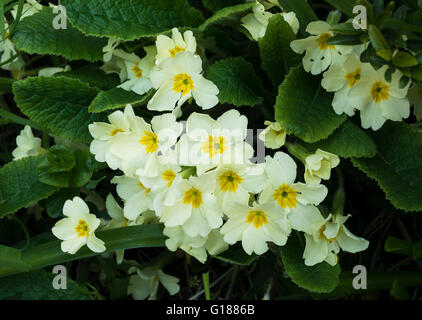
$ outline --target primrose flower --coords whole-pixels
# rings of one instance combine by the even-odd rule
[[[266,148],[274,149],[278,149],[284,145],[286,140],[287,135],[285,130],[283,130],[278,122],[265,121],[264,123],[267,127],[258,135],[259,139],[264,142]]]
[[[305,160],[305,175],[304,173],[305,182],[309,184],[319,184],[321,181],[321,179],[328,180],[330,179],[331,169],[336,167],[340,163],[340,159],[337,155],[318,149],[315,153],[308,156]]]
[[[33,136],[32,130],[30,126],[26,125],[23,130],[21,130],[19,135],[17,136],[16,141],[17,147],[13,150],[12,154],[13,156],[13,160],[17,160],[29,156],[33,156],[38,155],[43,152],[43,148],[41,148],[41,139]]]
[[[188,30],[184,32],[183,37],[177,28],[172,28],[172,38],[162,35],[157,35],[156,46],[157,51],[156,60],[156,65],[168,58],[173,58],[180,52],[189,52],[195,54],[197,46],[195,37],[193,35],[192,31]]]
[[[233,244],[239,241],[242,241],[242,246],[246,253],[250,255],[254,252],[259,255],[265,253],[268,249],[267,242],[273,242],[280,246],[285,244],[291,231],[286,212],[281,212],[273,202],[269,202],[260,204],[254,204],[251,208],[248,205],[232,202],[225,208],[225,212],[228,217],[227,222],[221,227],[221,232],[224,236],[224,241],[229,244]]]
[[[180,195],[176,202],[170,206],[164,206],[160,220],[167,227],[171,227],[182,226],[185,233],[190,237],[195,237],[199,235],[203,237],[207,236],[212,230],[221,226],[223,222],[221,209],[218,205],[217,200],[213,194],[215,187],[215,173],[211,172],[197,177],[192,176],[188,179],[183,179],[178,185]]]
[[[138,177],[120,176],[116,176],[110,181],[117,184],[116,190],[119,197],[124,200],[124,217],[129,220],[135,220],[143,213],[149,209],[153,210],[152,200],[152,196],[150,194],[151,189],[145,187],[139,179]]]
[[[123,112],[119,110],[115,111],[108,116],[109,123],[100,122],[96,122],[89,124],[88,128],[91,135],[94,139],[90,145],[90,152],[95,155],[95,159],[99,162],[106,162],[111,169],[115,170],[121,167],[121,159],[119,158],[111,152],[111,147],[118,142],[115,140],[121,135],[125,135],[129,134],[131,127],[131,123],[135,121],[136,117],[131,105],[129,103]]]
[[[127,77],[128,80],[120,85],[118,87],[123,89],[127,91],[132,91],[140,95],[142,95],[149,91],[153,86],[151,81],[149,77],[152,69],[155,65],[155,57],[157,52],[154,46],[148,47],[143,47],[146,52],[146,56],[141,59],[134,54],[131,55],[131,59],[124,59],[123,61],[125,65]]]
[[[116,136],[115,142],[110,149],[113,154],[121,159],[122,169],[126,175],[135,175],[137,168],[143,168],[146,175],[153,177],[158,175],[159,163],[157,159],[158,153],[164,155],[168,155],[170,149],[176,142],[183,129],[183,125],[177,122],[175,116],[170,113],[154,116],[151,121],[151,125],[145,122],[143,118],[137,116],[131,119],[131,129],[129,134]]]
[[[143,300],[147,298],[150,300],[154,300],[156,299],[159,283],[160,283],[166,288],[170,295],[174,295],[178,293],[180,289],[179,282],[178,278],[164,273],[162,270],[156,268],[150,267],[145,268],[141,270],[141,269],[135,267],[131,267],[128,271],[129,274],[134,274],[129,277],[129,284],[127,290],[128,295],[132,295],[135,300]]]
[[[120,43],[120,40],[117,38],[112,37],[108,39],[108,42],[106,46],[104,46],[102,50],[104,54],[103,59],[104,62],[108,62],[111,60],[116,49]]]
[[[51,77],[58,73],[62,72],[66,72],[71,70],[71,67],[68,65],[64,66],[66,67],[51,67],[43,68],[38,71],[38,76],[47,77]]]
[[[255,164],[237,165],[225,165],[219,166],[216,170],[216,188],[214,194],[223,209],[224,207],[231,202],[236,202],[244,204],[249,204],[250,194],[258,194],[264,189],[266,182],[266,178],[264,173],[265,167],[265,163],[256,165]]]
[[[416,85],[413,86],[413,87],[409,89],[408,93],[408,97],[410,104],[414,106],[414,113],[418,121],[422,120],[422,88]]]
[[[111,56],[109,60],[105,61],[104,65],[99,68],[108,74],[110,73],[114,73],[118,74],[121,82],[123,82],[128,79],[128,71],[126,65],[131,64],[129,63],[135,64],[139,61],[139,57],[131,53],[128,53],[120,49],[114,49],[111,52]],[[107,58],[108,60],[108,55]]]
[[[234,109],[227,111],[216,120],[205,114],[193,113],[188,117],[186,127],[187,133],[182,136],[177,146],[179,151],[179,160],[181,164],[191,166],[196,166],[198,175],[219,165],[234,164],[247,164],[253,155],[253,148],[245,140],[247,133],[247,118]]]
[[[344,64],[334,64],[323,74],[322,87],[330,92],[335,92],[334,98],[332,104],[334,111],[338,114],[346,113],[349,116],[353,116],[356,109],[362,109],[362,107],[357,100],[350,97],[349,93],[352,88],[359,83],[359,82],[372,68],[369,63],[361,63],[361,62],[358,56],[352,53],[348,57]]]
[[[202,236],[190,237],[184,232],[181,226],[175,227],[165,227],[162,233],[168,237],[165,243],[167,248],[171,251],[175,251],[179,248],[195,258],[202,263],[205,263],[208,254],[213,255],[217,255],[228,249],[228,244],[223,239],[223,237],[218,229],[212,230],[207,236],[203,237]]]
[[[291,224],[292,228],[297,230],[296,223],[296,219],[304,214],[309,215],[315,214],[319,211],[315,206],[322,202],[326,196],[328,192],[327,188],[323,185],[313,185],[295,182],[296,176],[296,164],[292,158],[287,154],[283,152],[277,152],[273,158],[269,156],[266,157],[266,173],[268,178],[268,182],[266,187],[259,197],[259,202],[264,203],[272,201],[276,204],[280,211],[284,211],[288,213],[288,217]]]
[[[97,252],[101,252],[105,251],[104,242],[95,236],[95,231],[100,225],[100,220],[94,214],[90,214],[87,204],[79,197],[74,197],[73,200],[67,200],[64,205],[63,209],[63,213],[66,217],[57,222],[52,229],[52,233],[58,238],[63,241],[61,243],[61,250],[74,255],[80,248],[86,244],[90,250]]]
[[[305,218],[298,222],[299,229],[305,231],[306,246],[302,257],[305,259],[305,265],[312,266],[318,263],[325,261],[334,267],[338,262],[337,255],[341,249],[348,252],[353,253],[359,252],[367,249],[369,242],[362,238],[355,236],[348,230],[344,224],[350,215],[345,216],[339,215],[333,216],[330,214],[326,219],[319,213]]]
[[[185,102],[192,97],[195,101],[197,105],[204,109],[209,109],[215,106],[218,102],[218,96],[219,91],[213,82],[204,78],[202,74],[202,62],[199,56],[186,51],[178,54],[173,58],[167,59],[154,67],[150,74],[151,80],[155,89],[158,89],[154,96],[149,101],[147,107],[150,110],[162,111],[169,110],[173,110],[176,106],[179,107]]]
[[[328,44],[328,40],[335,34],[330,31],[331,27],[329,24],[323,21],[315,21],[308,24],[306,31],[312,35],[307,38],[292,41],[290,45],[294,52],[301,54],[305,51],[307,51],[302,61],[305,71],[310,72],[314,75],[322,72],[328,68],[332,64],[342,64],[346,61],[347,56],[352,50],[352,46],[332,45]]]
[[[361,79],[357,85],[350,89],[349,96],[354,98],[356,102],[361,108],[360,112],[362,127],[366,129],[371,128],[377,130],[382,127],[386,120],[401,121],[409,116],[410,112],[410,105],[408,99],[406,98],[410,82],[403,88],[399,88],[399,82],[402,75],[398,70],[392,74],[391,82],[387,82],[384,76],[387,66],[384,66],[378,70],[372,69]]]

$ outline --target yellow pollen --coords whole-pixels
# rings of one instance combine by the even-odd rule
[[[128,226],[128,221],[130,221],[126,218],[124,218],[124,223],[123,221],[122,227],[124,227]]]
[[[179,74],[174,77],[173,89],[174,91],[182,93],[182,97],[183,96],[187,94],[192,90],[194,89],[194,85],[193,81],[190,76],[186,73],[182,74]]]
[[[138,64],[135,65],[135,66],[130,69],[134,72],[134,73],[137,78],[141,78],[143,73],[144,72],[140,69]]]
[[[86,221],[84,220],[80,220],[79,219],[78,224],[75,228],[75,230],[78,234],[78,238],[79,237],[89,236],[90,230],[90,229]]]
[[[174,178],[175,180],[176,175],[170,168],[162,173],[162,177],[166,182],[167,180],[167,186],[168,188],[172,185]]]
[[[184,204],[192,204],[193,208],[197,209],[202,203],[202,194],[200,190],[193,187],[192,187],[184,193],[184,198],[183,200]]]
[[[143,185],[141,181],[140,182],[139,180],[138,185],[141,189],[145,190],[145,196],[147,197],[149,193],[151,190],[152,189],[147,188]]]
[[[220,188],[223,192],[224,191],[236,192],[240,183],[244,180],[232,170],[228,170],[220,175],[217,180],[220,182]]]
[[[332,238],[327,238],[324,233],[325,229],[326,229],[326,225],[323,225],[319,231],[319,238],[322,239],[323,239],[329,242],[330,243],[331,243],[341,234],[342,230],[342,228],[340,228],[336,236]]]
[[[294,209],[297,205],[297,196],[298,192],[286,184],[282,184],[273,194],[273,199],[283,208],[289,207]]]
[[[389,91],[390,87],[386,84],[380,81],[376,82],[375,82],[372,87],[370,92],[374,102],[378,103],[379,102],[383,100],[388,100],[389,98]]]
[[[171,57],[175,57],[179,52],[185,51],[185,49],[178,46],[173,47],[175,48],[169,50]]]
[[[328,33],[323,33],[317,38],[317,42],[320,49],[322,50],[326,50],[327,48],[334,49],[335,47],[334,45],[330,45],[328,44],[328,40],[333,36]]]
[[[144,135],[145,134],[139,141],[140,143],[146,147],[146,152],[148,153],[152,153],[156,151],[158,147],[158,142],[157,136],[156,134],[152,132],[144,131]]]
[[[5,32],[5,39],[7,39],[9,35],[9,34],[6,30]]]
[[[124,130],[120,129],[115,129],[110,132],[110,136],[113,136],[120,132],[124,132]]]
[[[210,158],[214,156],[219,153],[222,154],[227,148],[226,141],[225,143],[225,138],[221,136],[219,137],[209,135],[208,140],[204,143],[202,144],[201,149],[203,152],[209,154]]]
[[[361,73],[361,69],[359,68],[353,72],[349,73],[345,75],[345,78],[348,82],[348,84],[350,88],[352,87],[360,81]]]
[[[254,228],[259,228],[263,225],[268,223],[268,220],[264,212],[265,211],[259,210],[251,210],[253,211],[249,211],[249,213],[246,219],[246,222],[249,223],[254,223],[252,224],[256,227]]]

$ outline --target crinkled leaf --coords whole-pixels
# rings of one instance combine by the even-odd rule
[[[263,101],[262,94],[263,88],[260,80],[255,73],[252,64],[240,57],[236,58],[229,58],[217,61],[216,63],[210,66],[206,75],[206,78],[214,82],[214,84],[219,88],[219,94],[218,96],[220,103],[228,103],[237,106],[253,106],[262,102]]]
[[[292,281],[300,287],[312,292],[323,293],[328,293],[333,291],[339,283],[339,277],[341,270],[339,263],[334,267],[325,262],[320,263],[313,266],[307,266],[304,264],[304,260],[302,256],[304,250],[295,236],[290,236],[286,245],[281,248],[281,255],[286,274],[290,277]]]
[[[88,108],[89,112],[99,112],[125,107],[127,104],[138,105],[146,104],[153,94],[154,90],[152,89],[147,93],[141,96],[131,91],[127,91],[123,89],[119,88],[115,88],[105,91],[100,91]]]
[[[215,12],[225,7],[244,3],[244,0],[203,0],[203,3],[204,7],[205,7],[211,11]]]
[[[88,113],[88,107],[97,94],[97,90],[78,80],[62,77],[54,77],[50,78],[40,77],[35,77],[15,82],[13,86],[13,90],[15,97],[15,101],[21,111],[33,121],[38,123],[50,130],[53,134],[73,141],[88,142],[92,140],[88,130],[88,125],[93,122],[98,121],[105,121],[107,117],[103,114],[92,114]]]
[[[361,158],[352,160],[354,165],[364,172],[371,178],[376,180],[381,188],[385,193],[387,198],[396,208],[408,211],[422,211],[422,135],[417,129],[409,126],[404,123],[390,122],[385,124],[382,128],[371,135],[377,146],[377,156],[367,159]]]
[[[275,107],[275,117],[277,121],[288,134],[293,134],[298,137],[307,142],[312,143],[326,138],[347,119],[347,115],[337,115],[331,106],[333,94],[325,91],[321,86],[318,78],[304,71],[301,64],[296,67],[292,68],[283,83],[280,85]]]
[[[57,16],[52,13],[52,8],[46,7],[41,11],[31,16],[24,18],[17,26],[15,32],[11,38],[17,49],[32,54],[40,54],[57,55],[62,56],[69,60],[79,60],[96,61],[101,60],[103,56],[102,49],[107,43],[106,39],[101,39],[94,37],[87,37],[78,30],[68,24],[66,29],[54,29],[53,24],[53,19]]]
[[[74,79],[78,79],[89,84],[92,87],[98,88],[100,90],[109,90],[119,85],[120,81],[118,74],[107,74],[95,65],[88,65],[77,69],[66,72],[61,72],[54,75],[57,76],[66,77]]]
[[[267,73],[273,84],[277,86],[281,84],[291,67],[298,65],[302,58],[291,50],[290,46],[290,42],[296,39],[296,36],[291,28],[281,15],[275,15],[270,18],[264,37],[260,38],[258,42],[259,46],[262,63],[262,67]]]
[[[53,287],[53,280],[56,274],[50,273],[44,270],[39,270],[37,271],[33,271],[0,279],[0,286],[3,290],[0,290],[0,299],[27,300],[90,300],[92,299],[87,289],[81,286],[76,282],[69,278],[67,278],[67,290],[61,289],[58,290]]]
[[[191,7],[187,0],[144,0],[140,1],[116,0],[65,0],[61,2],[66,8],[68,17],[74,26],[86,34],[101,37],[115,37],[123,40],[128,41],[144,37],[154,36],[160,33],[176,27],[196,27],[204,21],[201,12]]]
[[[326,139],[317,142],[311,145],[311,148],[315,150],[319,148],[325,151],[336,154],[345,158],[349,158],[372,157],[376,155],[376,146],[372,139],[361,129],[348,119]]]
[[[40,182],[36,173],[36,167],[45,156],[33,156],[13,161],[0,168],[0,218],[21,208],[26,207],[30,204],[46,198],[55,192],[58,189]]]

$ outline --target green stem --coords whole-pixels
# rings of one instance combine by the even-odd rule
[[[13,215],[12,217],[19,225],[23,231],[25,235],[25,239],[26,241],[25,246],[20,250],[24,250],[27,249],[30,245],[30,238],[28,230],[25,225],[17,216]]]
[[[206,300],[211,300],[210,288],[209,279],[209,272],[202,274],[203,278],[204,288]]]
[[[43,131],[47,130],[46,129],[28,119],[23,118],[12,113],[3,109],[0,109],[0,116],[15,123],[23,125],[28,125],[37,130]]]
[[[13,34],[21,18],[24,4],[25,0],[19,0],[17,12],[15,19],[10,27],[10,35],[14,35]]]
[[[285,146],[288,148],[288,151],[301,161],[304,164],[306,164],[306,158],[311,154],[306,148],[301,145],[297,143],[286,142]]]
[[[0,62],[0,66],[6,65],[11,62],[15,60],[20,54],[21,53],[17,53],[7,60],[2,62],[1,64]]]
[[[338,188],[335,194],[334,195],[332,205],[332,214],[335,216],[342,216],[344,213],[345,194],[344,187],[344,180],[343,175],[340,169],[336,167],[336,171],[338,176]]]
[[[140,226],[131,226],[113,229],[99,231],[95,234],[98,238],[105,242],[106,249],[105,253],[123,249],[128,249],[146,247],[164,247],[166,237],[162,234],[163,225],[142,225]],[[61,249],[61,240],[52,240],[48,242],[34,246],[22,251],[22,257],[20,262],[24,263],[27,267],[26,271],[35,270],[52,265],[63,264],[63,263],[97,255],[99,254],[92,251],[86,246],[82,247],[77,253],[73,255],[65,253]],[[18,270],[1,265],[0,268],[0,277],[8,275],[22,272],[22,270]]]

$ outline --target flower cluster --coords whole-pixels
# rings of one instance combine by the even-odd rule
[[[335,92],[332,104],[334,111],[338,114],[346,114],[351,117],[359,109],[362,127],[366,129],[371,128],[377,131],[387,120],[400,121],[408,117],[410,113],[410,106],[407,95],[410,82],[405,86],[401,88],[399,81],[402,75],[398,70],[392,73],[390,82],[386,80],[385,75],[388,67],[385,66],[377,70],[369,63],[361,62],[360,56],[365,48],[365,44],[350,46],[328,44],[329,39],[335,35],[329,24],[323,21],[310,22],[305,30],[312,35],[304,39],[296,40],[291,42],[291,48],[298,53],[307,52],[303,58],[303,66],[306,71],[316,75],[323,72],[322,88],[330,92]]]
[[[215,119],[206,114],[194,112],[189,115],[185,124],[178,120],[181,105],[191,96],[204,110],[218,104],[218,88],[202,76],[202,60],[196,53],[196,41],[191,31],[186,31],[183,36],[174,28],[172,38],[158,35],[155,46],[145,48],[146,55],[143,59],[118,49],[118,41],[112,38],[104,49],[105,70],[118,72],[122,80],[121,88],[144,94],[152,88],[156,89],[155,95],[148,101],[147,109],[168,112],[146,119],[138,116],[130,104],[122,111],[116,110],[108,116],[108,122],[94,122],[88,126],[93,139],[89,149],[98,162],[105,162],[110,169],[123,172],[111,180],[123,205],[110,194],[106,201],[106,207],[111,219],[100,227],[100,221],[90,214],[87,205],[78,197],[65,203],[64,214],[69,217],[58,222],[52,232],[63,241],[62,250],[73,254],[84,244],[96,252],[105,250],[104,244],[93,234],[98,227],[112,228],[151,223],[163,223],[167,249],[174,251],[180,248],[204,263],[209,255],[217,255],[239,241],[247,254],[264,254],[269,248],[269,241],[279,246],[285,245],[293,230],[304,232],[306,237],[305,264],[312,265],[325,261],[333,265],[337,263],[337,254],[341,248],[346,251],[357,252],[366,249],[368,242],[351,234],[344,225],[347,218],[338,214],[324,217],[317,207],[327,196],[328,190],[320,181],[330,179],[330,171],[340,163],[336,155],[320,150],[306,156],[304,182],[297,181],[297,164],[287,153],[281,151],[266,157],[263,163],[251,162],[255,150],[246,140],[248,119],[233,108]],[[135,285],[129,290],[133,295],[144,298],[156,291],[159,279],[166,286],[165,275],[155,270],[138,271],[131,280],[134,284],[148,282],[151,290],[139,292]],[[268,148],[278,149],[286,142],[286,132],[276,123],[266,122],[267,128],[259,136]],[[170,281],[167,290],[177,292],[174,281]],[[123,251],[117,251],[117,262],[123,261]]]

